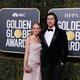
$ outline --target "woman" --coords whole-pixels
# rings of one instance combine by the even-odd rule
[[[34,23],[32,26],[31,32],[30,36],[26,39],[25,44],[25,49],[24,62],[24,71],[23,80],[41,80],[41,76],[40,67],[40,52],[42,48],[41,45],[39,37],[39,35],[41,31],[41,27],[39,23]]]

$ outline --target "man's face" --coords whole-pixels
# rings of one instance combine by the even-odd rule
[[[53,15],[49,15],[47,18],[47,24],[49,28],[50,26],[50,28],[54,26],[55,26],[55,19]]]

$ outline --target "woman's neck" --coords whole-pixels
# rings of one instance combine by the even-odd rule
[[[38,35],[34,35],[33,33],[33,37],[38,38],[39,36]]]

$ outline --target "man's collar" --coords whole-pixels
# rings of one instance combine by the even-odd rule
[[[52,28],[48,27],[48,29],[53,29],[53,32],[55,30],[55,26],[51,27]]]

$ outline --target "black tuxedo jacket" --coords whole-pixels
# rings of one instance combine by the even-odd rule
[[[68,54],[68,44],[66,32],[64,30],[57,28],[56,27],[55,32],[50,45],[48,48],[48,46],[45,39],[44,35],[46,31],[47,30],[42,31],[40,37],[42,46],[41,57],[41,66],[44,67],[48,65],[48,64],[53,67],[57,66],[58,64],[58,63],[62,62],[65,63],[66,62],[66,58]]]

